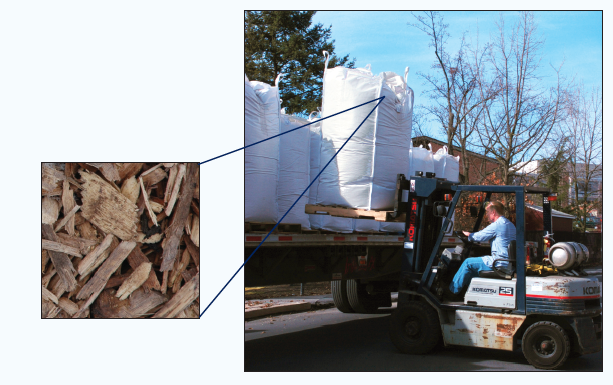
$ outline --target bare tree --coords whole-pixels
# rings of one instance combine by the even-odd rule
[[[425,136],[431,136],[430,130],[428,124],[427,112],[422,105],[416,105],[413,111],[412,118],[412,137]]]
[[[588,92],[582,84],[575,90],[568,107],[568,117],[565,121],[563,126],[569,139],[567,150],[569,154],[569,172],[574,212],[578,218],[579,229],[585,233],[587,218],[591,210],[599,208],[598,200],[602,195],[602,117],[602,96],[600,88],[596,87]]]
[[[557,68],[552,67],[556,77],[556,86],[545,89],[539,85],[542,83],[540,52],[544,42],[536,36],[537,26],[531,12],[521,12],[518,22],[507,33],[502,13],[497,23],[498,33],[490,52],[489,62],[493,69],[499,92],[496,98],[485,104],[478,135],[481,146],[491,153],[498,164],[496,171],[503,184],[515,184],[516,169],[528,162],[535,160],[548,139],[552,131],[561,118],[565,92],[565,83],[560,74],[561,66]],[[489,90],[483,88],[484,83],[478,83],[482,99]]]
[[[417,73],[428,87],[427,94],[433,103],[428,106],[422,106],[426,113],[439,122],[446,139],[449,154],[454,155],[454,144],[461,148],[462,174],[467,180],[469,167],[466,149],[468,138],[472,135],[476,128],[474,123],[482,110],[483,104],[494,97],[496,93],[495,89],[489,85],[483,85],[477,93],[477,84],[486,78],[481,77],[483,59],[489,47],[474,50],[470,52],[465,40],[465,34],[461,40],[461,46],[457,53],[452,58],[447,49],[447,40],[449,36],[447,29],[448,25],[443,23],[443,17],[437,12],[428,11],[421,15],[413,14],[417,22],[408,24],[423,32],[430,37],[429,46],[433,48],[436,59],[432,67],[434,73]]]

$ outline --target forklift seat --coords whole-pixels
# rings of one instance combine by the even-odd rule
[[[498,261],[508,261],[510,269],[513,271],[515,270],[516,254],[516,241],[512,240],[508,246],[508,254],[509,258],[501,258],[494,260],[492,265],[495,266]],[[487,271],[483,270],[479,272],[479,277],[484,278],[503,279],[507,279],[509,280],[513,278],[514,272],[510,274],[505,274],[505,276],[500,275],[500,274],[493,270],[489,270]]]

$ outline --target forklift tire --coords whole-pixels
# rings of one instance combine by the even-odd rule
[[[346,280],[335,280],[331,282],[331,290],[334,304],[339,311],[345,313],[353,313],[354,311],[349,302],[347,294],[347,289]]]
[[[356,280],[347,280],[346,283],[348,300],[354,312],[361,314],[371,314],[376,312],[379,306],[380,298],[375,295],[368,294],[365,284],[361,284]]]
[[[431,306],[426,303],[417,301],[410,301],[405,305],[397,308],[392,314],[390,320],[390,329],[389,334],[393,344],[403,353],[408,354],[425,354],[433,350],[437,345],[441,337],[440,324],[437,312]]]
[[[525,357],[535,368],[552,370],[561,367],[566,361],[569,356],[571,349],[570,340],[563,328],[553,322],[541,321],[533,324],[527,329],[522,338],[522,350]]]

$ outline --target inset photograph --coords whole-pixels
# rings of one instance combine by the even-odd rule
[[[160,163],[154,162],[132,163],[51,162],[41,164],[41,269],[42,285],[41,318],[199,318],[200,277],[199,272],[199,163]]]

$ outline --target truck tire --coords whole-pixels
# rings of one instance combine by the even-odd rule
[[[347,313],[353,313],[354,311],[349,302],[347,293],[347,289],[346,280],[335,280],[331,282],[331,289],[334,303],[336,307],[340,312]]]
[[[397,308],[392,314],[390,321],[390,327],[389,334],[393,344],[403,353],[408,354],[425,354],[433,350],[437,345],[441,336],[439,317],[435,310],[429,305],[423,302],[415,301],[410,301],[405,305]]]
[[[566,361],[569,356],[571,348],[569,337],[562,327],[553,322],[541,321],[533,324],[527,329],[522,338],[522,350],[525,357],[535,368],[552,370],[561,367]]]
[[[375,295],[370,295],[366,290],[366,284],[361,284],[356,280],[347,280],[347,294],[350,305],[355,313],[366,314],[375,313],[380,305],[379,306],[380,299]]]

